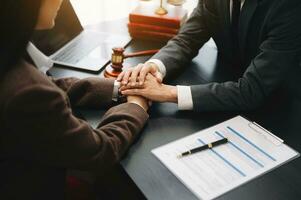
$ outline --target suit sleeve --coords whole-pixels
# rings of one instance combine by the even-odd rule
[[[89,124],[75,117],[68,105],[68,101],[64,94],[55,88],[48,86],[33,86],[23,90],[11,99],[5,109],[5,124],[11,133],[6,141],[9,141],[14,148],[10,151],[13,157],[17,157],[42,163],[52,166],[77,169],[94,170],[101,171],[111,166],[118,161],[141,130],[148,119],[148,115],[142,108],[135,104],[127,103],[119,105],[110,109],[104,116],[97,129],[93,129]]]
[[[300,1],[286,1],[286,4],[279,4],[278,8],[274,8],[274,14],[271,15],[267,28],[266,39],[261,43],[258,55],[253,59],[242,77],[236,82],[213,83],[202,85],[191,86],[193,99],[194,109],[200,111],[238,110],[249,110],[261,105],[265,98],[273,92],[298,66],[298,60],[300,56],[301,44],[301,30],[300,26],[301,22],[301,5]]]
[[[199,0],[199,2],[197,6],[194,10],[190,17],[180,30],[177,36],[170,40],[167,45],[160,50],[157,54],[152,57],[152,59],[156,59],[161,60],[164,64],[166,68],[166,74],[168,78],[172,73],[175,73],[179,69],[189,63],[192,59],[194,57],[198,54],[199,50],[204,44],[206,42],[210,39],[211,35],[209,31],[205,22],[203,0]],[[212,14],[213,18],[215,16]]]
[[[114,80],[110,79],[100,78],[87,78],[83,79],[71,78],[63,78],[61,79],[53,79],[52,81],[60,88],[67,93],[70,100],[72,106],[81,107],[99,108],[105,106],[112,104],[112,97],[114,84]]]

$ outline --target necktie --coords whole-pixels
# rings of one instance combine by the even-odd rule
[[[238,32],[239,20],[241,4],[241,0],[232,0],[232,13],[231,20],[232,18],[231,26],[232,38],[233,44],[233,48],[234,58],[236,61],[235,60],[235,65],[239,65],[240,61],[240,53],[238,39]]]
[[[241,0],[233,0],[232,7],[232,30],[233,34],[235,31],[237,34],[238,30],[239,18],[240,14]]]

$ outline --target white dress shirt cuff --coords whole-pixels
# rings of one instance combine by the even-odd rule
[[[113,91],[112,95],[112,99],[115,103],[116,102],[118,101],[118,95],[120,86],[120,82],[119,82],[115,80],[114,83]]]
[[[152,63],[156,64],[160,73],[162,74],[163,78],[165,77],[166,73],[166,68],[162,61],[157,59],[151,59],[146,62],[147,63]]]
[[[29,42],[27,47],[27,51],[32,60],[38,69],[40,71],[45,74],[49,69],[53,67],[54,64],[52,60],[47,56],[40,51],[35,45],[30,42]]]
[[[178,109],[181,110],[192,110],[193,108],[193,102],[192,97],[191,90],[190,86],[183,86],[177,85],[178,99]]]

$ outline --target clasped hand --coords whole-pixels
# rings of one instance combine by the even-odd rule
[[[146,63],[148,64],[140,64],[134,68],[133,68],[121,73],[117,79],[121,84],[120,90],[123,95],[130,95],[141,96],[151,101],[162,102],[177,102],[177,90],[175,86],[166,85],[162,83],[162,75],[159,71],[155,64]]]

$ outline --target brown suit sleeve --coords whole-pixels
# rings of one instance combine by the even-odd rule
[[[78,107],[85,107],[98,108],[112,104],[112,96],[114,84],[114,80],[110,79],[100,78],[87,78],[83,79],[71,78],[63,78],[61,79],[51,79],[55,84],[64,91],[66,92],[69,97],[71,105]]]
[[[64,93],[51,86],[43,86],[38,85],[27,87],[10,99],[9,103],[5,107],[4,117],[6,126],[11,133],[6,140],[12,148],[10,152],[11,157],[17,157],[28,160],[32,160],[54,166],[78,169],[87,169],[101,171],[111,166],[118,161],[141,130],[148,118],[147,114],[142,108],[135,104],[127,103],[111,108],[104,116],[97,129],[93,129],[88,123],[79,119],[72,115],[72,111],[68,105],[68,98],[64,96]]]

